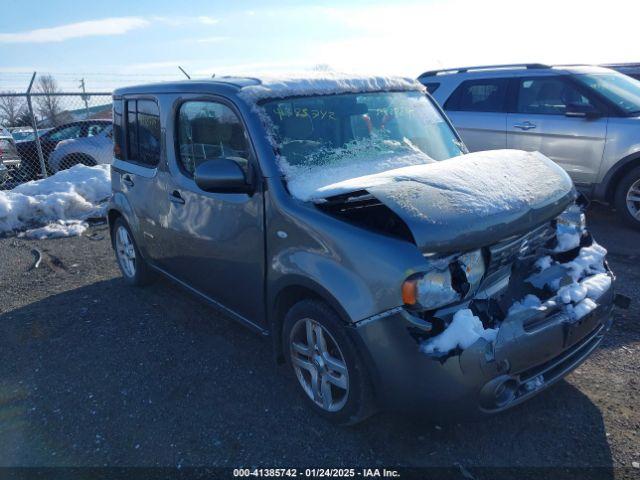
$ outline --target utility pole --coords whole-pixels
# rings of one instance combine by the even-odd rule
[[[90,96],[86,95],[85,81],[83,77],[81,80],[80,78],[80,87],[83,93],[82,93],[81,97],[85,104],[86,116],[87,120],[89,116],[90,115],[88,102],[90,98]]]

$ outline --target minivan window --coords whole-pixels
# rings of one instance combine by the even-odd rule
[[[115,99],[113,103],[113,134],[114,148],[113,150],[115,159],[124,159],[124,147],[125,143],[123,125],[124,127],[123,114],[123,102],[119,99]]]
[[[127,159],[145,166],[154,167],[159,163],[161,150],[161,132],[159,110],[158,106],[153,100],[128,100],[127,105]]]
[[[523,78],[519,80],[519,84],[517,100],[516,112],[520,113],[531,114],[561,115],[565,114],[567,105],[577,105],[593,107],[592,103],[573,85],[564,79],[557,77],[537,77],[535,78]]]
[[[222,158],[230,159],[236,162],[247,174],[250,149],[243,124],[234,111],[226,105],[211,101],[189,101],[182,104],[179,110],[178,123],[178,143],[177,147],[180,164],[185,174],[192,177],[196,167],[203,162]]]
[[[445,110],[479,112],[504,112],[505,101],[508,83],[508,79],[493,78],[495,79],[486,79],[470,80],[462,82],[445,104]]]
[[[575,76],[578,81],[590,88],[598,92],[620,108],[628,115],[635,115],[640,113],[640,82],[626,75],[612,72],[604,74],[579,74]]]

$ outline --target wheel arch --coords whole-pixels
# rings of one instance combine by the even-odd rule
[[[616,163],[609,171],[601,183],[596,187],[595,196],[610,203],[612,203],[614,199],[617,186],[627,173],[636,167],[640,165],[640,151],[629,155]]]
[[[334,310],[345,325],[351,324],[351,320],[345,309],[341,306],[337,299],[324,287],[310,279],[296,275],[287,279],[274,289],[274,294],[270,303],[269,311],[269,328],[272,338],[274,354],[277,363],[282,364],[284,360],[282,348],[282,329],[285,317],[288,311],[297,303],[306,299],[314,299],[324,302]]]

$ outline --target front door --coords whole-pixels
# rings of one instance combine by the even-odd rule
[[[162,268],[197,291],[260,327],[264,319],[264,242],[263,195],[259,190],[252,194],[240,193],[209,193],[200,189],[193,180],[195,168],[204,161],[225,158],[237,161],[247,176],[255,172],[255,157],[243,124],[234,108],[223,100],[193,100],[180,101],[176,114],[169,120],[168,125],[176,139],[175,144],[167,147],[169,166],[166,189],[167,215],[161,220],[163,224],[162,252],[157,260]]]
[[[558,76],[541,76],[517,79],[517,98],[514,109],[516,113],[510,113],[507,118],[507,142],[509,148],[530,151],[539,151],[553,160],[565,169],[577,184],[591,184],[596,182],[605,146],[608,119],[605,115],[595,118],[566,116],[567,106],[577,106],[583,109],[590,108],[596,110],[600,107],[567,78]]]

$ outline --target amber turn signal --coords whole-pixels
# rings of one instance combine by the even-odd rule
[[[416,283],[418,282],[414,279],[410,279],[412,280],[407,280],[403,282],[402,287],[402,299],[404,304],[409,305],[414,305],[418,302],[416,297],[417,295],[416,289],[417,291]]]

